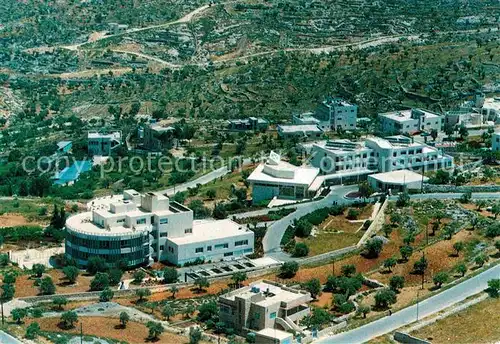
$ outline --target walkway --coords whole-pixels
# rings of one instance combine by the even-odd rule
[[[351,344],[358,343],[363,343],[377,337],[391,332],[401,327],[409,324],[423,318],[449,307],[471,296],[481,292],[486,289],[488,280],[496,278],[500,278],[500,265],[496,265],[495,267],[491,268],[440,293],[421,302],[417,305],[413,305],[384,318],[374,321],[368,324],[352,330],[318,340],[317,343],[347,343]]]

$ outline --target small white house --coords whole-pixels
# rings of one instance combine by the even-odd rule
[[[398,170],[390,172],[374,174],[368,176],[368,182],[373,189],[377,191],[383,191],[383,192],[391,190],[393,192],[399,192],[405,189],[419,189],[422,187],[422,183],[427,181],[430,179],[415,172],[407,170]]]

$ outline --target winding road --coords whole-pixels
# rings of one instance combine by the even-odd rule
[[[422,301],[415,305],[408,307],[391,315],[375,321],[355,329],[332,336],[319,339],[315,343],[344,343],[348,344],[363,343],[377,337],[394,331],[399,328],[438,312],[486,289],[488,280],[496,278],[500,278],[500,264],[493,267],[440,293]]]

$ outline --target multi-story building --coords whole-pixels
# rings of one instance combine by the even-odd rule
[[[66,223],[67,236],[65,243],[66,255],[76,260],[79,266],[86,266],[90,256],[101,256],[111,265],[123,260],[131,267],[150,264],[154,261],[167,261],[173,264],[180,265],[199,259],[206,261],[224,260],[253,253],[254,237],[253,232],[242,227],[230,220],[212,221],[193,221],[193,211],[178,203],[171,201],[164,195],[152,193],[141,194],[134,190],[126,190],[121,197],[96,200],[89,204],[89,211],[69,217]]]
[[[315,183],[316,178],[319,173],[319,169],[310,167],[299,167],[281,160],[280,155],[272,151],[267,161],[256,168],[247,179],[252,187],[252,197],[253,203],[258,203],[264,200],[268,200],[275,197],[287,199],[297,199],[299,200],[312,197],[317,193],[321,184]]]
[[[321,122],[317,125],[325,131],[342,129],[343,130],[356,130],[357,111],[358,111],[357,105],[352,104],[340,98],[329,97],[320,103],[316,110],[314,117],[315,117]]]
[[[228,120],[227,123],[228,130],[239,131],[245,131],[249,130],[258,131],[264,131],[268,129],[269,123],[268,121],[262,118],[250,117],[246,119],[240,119]]]
[[[493,133],[491,141],[492,151],[499,152],[500,150],[500,132]]]
[[[326,183],[343,182],[354,180],[366,179],[367,175],[374,173],[406,169],[428,170],[450,168],[453,164],[453,157],[444,154],[436,148],[420,143],[413,143],[410,138],[402,136],[394,136],[385,138],[370,137],[361,142],[354,142],[347,140],[335,140],[313,145],[310,161],[311,165],[320,169],[323,178]]]
[[[163,126],[159,123],[153,122],[143,127],[142,136],[143,134],[143,147],[147,150],[155,152],[159,152],[163,149],[168,149],[172,147],[174,138],[175,128],[171,126]]]
[[[288,287],[269,281],[259,281],[245,287],[235,290],[223,295],[219,296],[220,321],[224,322],[226,326],[234,329],[237,333],[244,334],[253,331],[258,335],[260,331],[267,336],[271,333],[268,329],[275,329],[281,331],[302,331],[298,324],[300,320],[310,313],[308,302],[312,300],[310,293]]]
[[[291,138],[296,137],[300,139],[306,139],[319,138],[323,135],[323,131],[316,125],[312,124],[304,124],[300,125],[278,125],[277,128],[278,135],[283,138]]]
[[[409,110],[403,110],[377,114],[380,120],[381,130],[386,134],[412,134],[424,131],[429,132],[433,130],[440,131],[442,126],[441,117],[437,114],[426,110],[418,109],[413,109]]]
[[[92,155],[101,156],[109,156],[116,149],[121,145],[121,132],[118,131],[109,133],[92,132],[88,132],[88,154],[92,156]]]

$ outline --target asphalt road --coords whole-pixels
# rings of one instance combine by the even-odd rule
[[[287,206],[296,208],[296,211],[281,219],[275,222],[269,227],[263,240],[264,253],[273,252],[279,250],[281,239],[287,227],[292,224],[294,219],[297,219],[317,209],[326,207],[327,206],[332,206],[333,202],[336,201],[340,204],[352,203],[353,201],[345,199],[344,196],[349,193],[358,190],[358,185],[353,185],[349,186],[340,186],[332,188],[330,194],[321,200]]]
[[[421,319],[451,306],[465,299],[486,289],[488,280],[496,278],[500,278],[500,264],[485,271],[478,275],[423,301],[418,304],[418,319]],[[316,343],[347,343],[351,344],[358,343],[363,343],[377,337],[391,332],[401,327],[409,324],[417,320],[417,305],[413,305],[402,310],[358,328],[332,336],[319,339]]]
[[[0,331],[0,343],[5,344],[22,344],[22,342],[8,334],[2,331]]]

